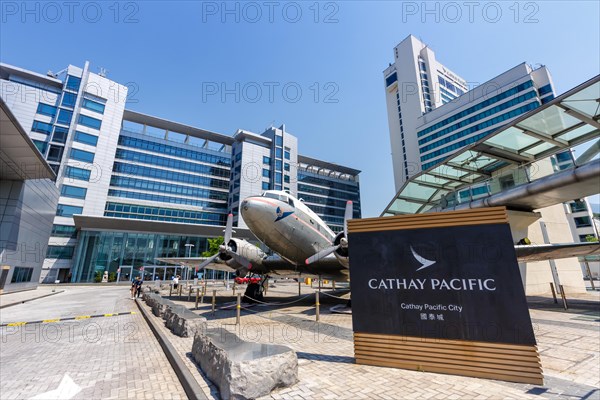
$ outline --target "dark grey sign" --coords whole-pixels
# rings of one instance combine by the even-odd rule
[[[506,223],[484,225],[373,232],[350,233],[349,240],[353,326],[354,332],[403,335],[415,337],[468,340],[528,345],[535,345],[535,339],[509,227]]]

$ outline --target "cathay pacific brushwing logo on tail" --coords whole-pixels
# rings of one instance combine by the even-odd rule
[[[414,257],[422,266],[415,271],[417,271],[421,270],[430,266],[436,263],[436,261],[429,260],[421,256],[410,246],[411,251]]]

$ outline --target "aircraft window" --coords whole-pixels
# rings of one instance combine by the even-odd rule
[[[281,198],[279,198],[280,196],[276,194],[267,192],[263,195],[266,197],[275,199],[279,200]]]
[[[288,203],[293,207],[294,207],[294,203],[292,198],[290,198],[292,197],[288,198]]]

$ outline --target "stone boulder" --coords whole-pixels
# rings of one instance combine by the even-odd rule
[[[213,383],[219,387],[221,398],[226,399],[252,399],[267,395],[276,388],[290,386],[298,381],[298,365],[296,353],[287,346],[255,343],[243,341],[233,334],[222,328],[214,328],[205,330],[205,334],[197,333],[194,338],[192,353],[195,361]]]
[[[163,317],[165,321],[165,326],[172,331],[173,334],[182,337],[194,337],[196,333],[201,333],[206,330],[207,324],[206,318],[200,316],[179,305],[169,304],[166,308]]]

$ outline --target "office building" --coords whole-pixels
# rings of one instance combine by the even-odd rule
[[[411,176],[441,162],[456,151],[479,140],[519,116],[554,98],[554,92],[550,75],[546,67],[533,68],[523,63],[482,84],[469,86],[465,80],[438,62],[432,49],[411,35],[394,48],[394,61],[384,72],[384,80],[396,191],[400,189]]]
[[[4,101],[0,98],[0,283],[0,294],[25,290],[35,289],[38,285],[45,253],[45,248],[52,229],[53,221],[59,195],[58,190],[54,182],[56,175],[36,149],[34,144]]]
[[[57,175],[56,184],[60,194],[40,279],[44,282],[64,281],[83,282],[100,281],[107,271],[109,281],[126,280],[142,272],[146,279],[168,279],[177,272],[177,267],[161,265],[154,260],[158,257],[199,256],[209,248],[207,238],[221,236],[228,212],[234,213],[238,237],[256,240],[237,214],[240,199],[270,189],[288,190],[294,195],[302,194],[298,182],[308,175],[317,175],[323,179],[306,185],[320,192],[307,199],[307,204],[323,204],[315,212],[329,222],[333,230],[341,230],[344,209],[340,204],[349,198],[355,200],[355,216],[360,216],[358,171],[317,160],[313,163],[328,167],[300,173],[306,159],[298,154],[298,139],[281,128],[269,128],[260,135],[239,129],[233,137],[125,109],[128,88],[91,71],[87,61],[83,68],[70,65],[65,70],[44,75],[0,63],[1,96]]]
[[[284,190],[302,200],[336,232],[342,231],[346,201],[352,200],[354,208],[353,218],[361,218],[360,208],[359,175],[360,171],[350,168],[304,156],[298,154],[298,138],[286,131],[284,124],[279,128],[270,127],[260,135],[246,130],[238,130],[234,136],[235,141],[232,146],[232,162],[231,187],[229,198],[229,209],[233,211],[237,226],[246,227],[241,216],[238,212],[240,200],[265,190]]]

